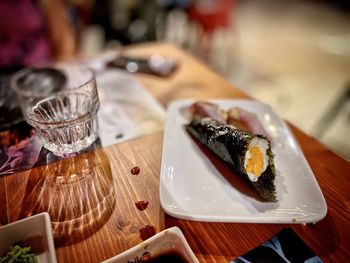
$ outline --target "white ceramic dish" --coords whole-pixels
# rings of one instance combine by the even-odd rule
[[[199,262],[187,242],[181,230],[177,227],[173,227],[160,232],[143,242],[118,255],[107,260],[102,263],[114,263],[137,262],[144,262],[140,260],[145,256],[154,257],[161,255],[166,254],[171,251],[182,256],[187,262],[192,263],[197,263]]]
[[[52,232],[51,221],[48,213],[44,212],[6,225],[1,227],[0,228],[0,256],[4,255],[11,245],[15,244],[19,242],[23,242],[27,245],[32,245],[33,253],[37,255],[39,263],[56,263],[56,256]]]
[[[238,106],[256,114],[272,137],[273,144],[272,149],[275,155],[276,178],[275,182],[277,191],[278,203],[268,203],[260,201],[233,186],[228,177],[223,175],[204,153],[184,129],[184,125],[189,122],[181,110],[195,101],[191,100],[178,100],[169,105],[164,137],[160,182],[160,199],[163,209],[170,215],[182,219],[202,221],[267,223],[308,223],[320,221],[327,214],[327,208],[325,200],[314,176],[299,146],[285,123],[268,105],[252,100],[211,100],[222,108]]]

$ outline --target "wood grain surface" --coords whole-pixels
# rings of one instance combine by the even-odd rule
[[[10,176],[0,178],[0,224],[3,225],[42,211],[48,211],[51,216],[58,262],[99,262],[115,255],[141,242],[140,229],[146,225],[153,225],[157,232],[172,226],[178,226],[183,232],[195,254],[201,262],[226,262],[261,244],[285,227],[290,227],[326,262],[348,262],[350,258],[350,189],[349,184],[350,164],[315,140],[291,125],[290,126],[304,153],[324,194],[328,207],[327,217],[313,225],[253,224],[196,222],[176,219],[164,213],[159,202],[159,180],[163,134],[160,132],[101,149]],[[248,96],[181,50],[166,44],[150,44],[127,48],[125,52],[145,56],[157,53],[179,60],[180,66],[178,71],[166,79],[140,74],[136,76],[154,96],[165,106],[174,99],[181,98],[248,98]],[[139,201],[148,201],[148,207],[141,212],[134,204]],[[130,170],[136,166],[140,168],[140,174],[134,176]]]

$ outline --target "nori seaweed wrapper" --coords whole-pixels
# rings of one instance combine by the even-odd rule
[[[274,182],[275,176],[275,170],[272,151],[269,140],[262,135],[254,134],[252,132],[236,129],[235,126],[223,124],[209,118],[205,118],[201,119],[194,119],[190,124],[186,125],[187,131],[195,137],[202,143],[214,152],[218,156],[232,167],[234,171],[252,184],[262,198],[267,201],[273,202],[277,202]],[[268,156],[268,165],[266,169],[258,178],[257,182],[250,181],[244,166],[245,156],[246,152],[251,141],[254,137],[265,139],[268,143],[269,146],[266,153]]]

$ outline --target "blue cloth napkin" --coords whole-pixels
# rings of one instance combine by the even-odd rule
[[[232,263],[260,263],[264,262],[275,263],[292,263],[296,262],[313,263],[321,263],[323,262],[291,229],[286,228],[266,242],[241,256],[229,262]]]

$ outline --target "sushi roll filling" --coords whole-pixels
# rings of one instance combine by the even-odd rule
[[[266,169],[268,165],[268,161],[267,150],[269,146],[267,141],[265,139],[259,138],[254,138],[250,143],[246,152],[245,156],[244,167],[249,178],[252,182],[257,182],[259,177],[261,176]]]

